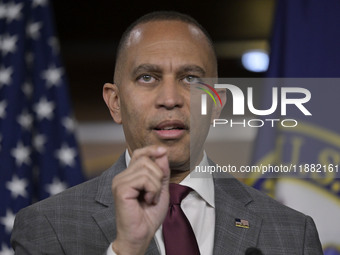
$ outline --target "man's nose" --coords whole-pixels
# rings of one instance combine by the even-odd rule
[[[170,110],[177,107],[182,107],[184,103],[184,90],[179,82],[171,79],[164,79],[163,81],[158,88],[158,92],[156,101],[157,107],[163,107],[167,109],[168,110]]]

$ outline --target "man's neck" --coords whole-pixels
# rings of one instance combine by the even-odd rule
[[[187,177],[192,169],[190,170],[184,170],[186,171],[180,170],[171,170],[170,183],[179,183]],[[203,159],[204,155],[205,155],[203,151],[201,151],[198,157],[195,158],[198,160],[194,161],[197,163],[195,164],[192,165],[198,165]],[[189,166],[188,168],[190,168]]]
[[[170,182],[171,183],[177,183],[177,184],[181,182],[181,181],[185,179],[190,172],[191,171],[171,171]]]

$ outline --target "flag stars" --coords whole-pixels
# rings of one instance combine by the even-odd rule
[[[5,243],[3,243],[0,251],[0,255],[14,255],[14,251],[8,247]]]
[[[9,234],[10,234],[13,228],[15,217],[15,216],[12,212],[11,210],[7,210],[6,212],[6,216],[1,218],[0,219],[0,223],[5,226],[5,231]]]
[[[11,22],[15,20],[19,20],[21,17],[21,10],[23,6],[23,3],[19,3],[17,4],[13,2],[12,3],[8,3],[6,9],[6,14],[7,22]]]
[[[37,40],[40,36],[40,30],[42,27],[42,23],[40,22],[32,22],[27,26],[27,30],[26,31],[28,36],[32,38],[33,40]]]
[[[28,196],[26,189],[28,185],[28,181],[25,179],[19,179],[15,174],[12,178],[12,180],[7,182],[6,184],[6,188],[11,192],[11,196],[15,199],[19,196],[26,197]]]
[[[0,102],[0,118],[2,118],[2,119],[6,117],[6,112],[7,102],[8,101],[4,100]]]
[[[50,66],[47,70],[43,71],[42,76],[42,78],[46,80],[46,83],[48,87],[57,86],[61,84],[61,78],[64,72],[62,68],[58,68],[54,66]]]
[[[34,8],[38,6],[46,6],[47,2],[47,0],[33,0],[32,7],[33,5],[33,9]]]
[[[1,2],[0,3],[0,19],[6,18],[6,5]]]
[[[0,88],[4,85],[9,85],[11,82],[11,76],[13,72],[13,71],[12,67],[6,67],[8,68],[2,67],[0,69]]]
[[[48,39],[48,43],[51,48],[52,48],[53,52],[55,55],[59,53],[60,51],[60,47],[58,39],[55,37],[51,37]]]
[[[6,35],[1,39],[0,45],[1,51],[2,51],[4,56],[9,53],[14,53],[16,50],[16,43],[18,39],[16,35],[12,36]]]
[[[65,117],[62,119],[62,123],[65,128],[68,132],[73,133],[75,129],[75,124],[74,120],[70,117]]]
[[[67,186],[65,182],[61,182],[57,177],[53,178],[53,182],[50,184],[46,185],[46,192],[47,192],[52,196],[57,194],[67,189]]]
[[[70,147],[67,146],[69,145],[63,144],[61,148],[58,150],[57,150],[55,155],[59,160],[60,164],[64,166],[68,166],[73,167],[75,163],[75,158],[77,154],[75,149]]]
[[[29,147],[25,147],[22,143],[23,142],[18,142],[17,147],[13,149],[12,148],[11,154],[15,159],[17,166],[22,166],[23,163],[27,164],[27,165],[31,163],[30,156],[31,150]]]
[[[33,108],[36,113],[39,120],[46,119],[51,120],[53,116],[53,111],[55,107],[55,105],[53,102],[49,101],[47,101],[46,97],[42,97],[39,102],[34,105]]]
[[[26,130],[28,131],[31,130],[33,122],[33,118],[32,115],[27,112],[27,110],[25,110],[18,116],[17,120],[20,125]]]
[[[36,150],[40,153],[43,153],[44,151],[44,146],[46,142],[46,140],[47,140],[45,135],[39,134],[40,135],[35,135],[33,139],[33,145]]]

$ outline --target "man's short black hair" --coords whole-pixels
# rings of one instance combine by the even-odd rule
[[[210,35],[209,34],[204,27],[200,24],[192,17],[186,14],[174,11],[156,11],[147,14],[141,17],[132,23],[125,31],[122,35],[117,48],[117,52],[116,56],[118,57],[128,38],[132,30],[138,25],[143,24],[154,21],[181,21],[185,23],[193,25],[200,29],[206,37],[210,45],[214,50],[213,46],[213,42]]]
[[[116,52],[116,65],[118,64],[120,56],[122,53],[132,30],[138,25],[143,24],[154,21],[181,21],[185,23],[190,24],[196,27],[203,32],[206,38],[208,43],[211,48],[216,60],[216,55],[215,51],[211,37],[204,27],[200,24],[192,17],[186,14],[181,13],[176,11],[155,11],[142,16],[131,24],[123,33],[118,45]],[[117,65],[116,68],[117,70]]]

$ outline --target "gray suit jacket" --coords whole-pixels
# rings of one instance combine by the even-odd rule
[[[56,254],[85,255],[104,254],[110,243],[116,236],[114,206],[111,190],[111,183],[114,176],[126,168],[124,153],[115,165],[98,177],[24,209],[17,214],[12,235],[11,243],[17,255],[26,254]],[[216,216],[214,254],[219,255],[243,255],[248,247],[257,247],[262,250],[264,255],[299,255],[303,254],[314,255],[322,255],[321,246],[313,220],[309,217],[284,206],[253,188],[247,186],[232,178],[217,179],[215,181],[215,194]],[[152,240],[146,253],[147,255],[159,254],[156,244]],[[247,220],[250,228],[235,227],[235,218]]]

